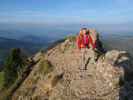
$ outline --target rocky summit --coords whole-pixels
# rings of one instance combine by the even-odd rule
[[[85,60],[87,61],[85,65],[87,69],[85,70],[80,69],[82,65],[82,52],[79,50],[77,50],[75,42],[72,38],[69,38],[65,40],[65,41],[58,44],[44,53],[45,52],[40,52],[36,54],[33,58],[34,61],[39,61],[32,68],[31,72],[30,73],[17,90],[13,93],[12,98],[12,100],[133,100],[133,66],[132,59],[128,53],[124,51],[120,51],[116,50],[107,51],[104,55],[101,55],[97,61],[93,60],[95,55],[93,51],[93,50],[90,49],[86,50]]]

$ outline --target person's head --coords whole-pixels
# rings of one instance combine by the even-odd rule
[[[86,34],[87,30],[87,28],[82,28],[81,30],[83,34]]]

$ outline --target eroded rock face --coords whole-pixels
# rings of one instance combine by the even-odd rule
[[[131,77],[133,68],[130,58],[126,52],[122,51],[112,50],[114,51],[108,51],[106,54],[99,58],[100,59],[96,62],[91,62],[91,59],[95,56],[94,52],[90,49],[85,51],[85,56],[87,70],[81,70],[82,56],[82,52],[77,50],[69,40],[66,40],[65,42],[48,51],[45,55],[45,59],[46,59],[54,66],[54,70],[48,74],[43,76],[41,73],[41,76],[34,85],[30,86],[31,88],[27,89],[28,87],[26,83],[26,82],[35,77],[40,73],[36,70],[40,68],[39,64],[35,66],[33,70],[27,79],[22,85],[15,93],[13,96],[13,100],[17,100],[20,96],[24,98],[21,100],[25,100],[26,97],[31,98],[34,100],[65,100],[120,100],[126,100],[127,97],[129,100],[133,100],[132,93],[133,95],[132,86],[132,79]],[[28,94],[28,92],[29,92],[33,89],[32,86],[34,87],[34,91],[31,91],[34,93]],[[26,90],[27,91],[27,95],[26,95],[22,92]],[[40,58],[44,60],[44,57]],[[18,94],[20,93],[20,90],[22,94]]]

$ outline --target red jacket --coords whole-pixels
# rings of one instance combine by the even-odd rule
[[[76,43],[77,41],[77,46],[79,49],[84,48],[85,48],[85,44],[83,36],[82,37],[78,36],[77,39]]]
[[[84,35],[84,44],[89,46],[89,36],[88,35]]]
[[[86,46],[87,44],[89,48],[91,44],[92,47],[94,48],[92,49],[96,48],[96,43],[93,43],[93,40],[91,36],[89,35],[86,35],[82,36],[81,37],[79,36],[77,37],[77,41],[75,42],[77,42],[77,46],[79,49],[87,47]]]

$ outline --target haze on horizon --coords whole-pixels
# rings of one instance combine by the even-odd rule
[[[24,27],[45,27],[45,28],[49,27],[63,29],[69,29],[73,28],[76,29],[80,27],[89,26],[98,28],[99,30],[106,31],[126,31],[133,32],[132,25],[133,27],[133,9],[132,4],[133,6],[133,0],[77,0],[28,0],[0,0],[0,28],[1,26],[9,24],[6,28],[13,27],[19,27],[19,25]]]

